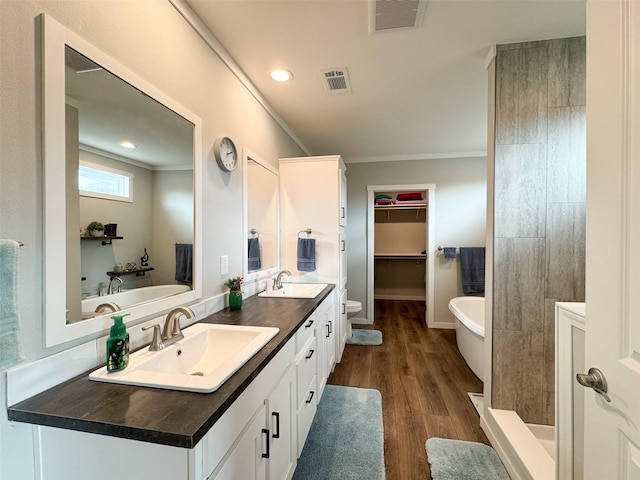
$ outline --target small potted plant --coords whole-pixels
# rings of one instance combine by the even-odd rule
[[[229,288],[229,305],[232,310],[236,310],[241,308],[242,304],[242,293],[241,286],[243,281],[243,277],[235,277],[227,280],[224,285]]]
[[[99,222],[95,221],[93,221],[87,226],[86,230],[88,236],[99,237],[104,236],[103,232],[105,228],[103,224]]]

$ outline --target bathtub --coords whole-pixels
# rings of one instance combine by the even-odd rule
[[[124,309],[150,301],[171,296],[189,291],[190,287],[186,285],[159,285],[155,286],[144,287],[128,290],[124,290],[118,293],[100,296],[92,296],[82,300],[82,306],[83,318],[90,318],[95,316],[95,310],[100,304],[111,302],[116,304],[120,309]]]
[[[449,305],[449,309],[456,318],[456,341],[459,350],[469,367],[478,378],[483,382],[484,350],[484,314],[485,302],[483,297],[467,296],[469,297],[456,297],[450,300]]]

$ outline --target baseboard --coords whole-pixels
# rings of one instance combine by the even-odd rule
[[[412,295],[390,294],[374,294],[374,299],[379,300],[394,300],[417,301],[425,301],[425,295],[420,296],[418,295]]]
[[[363,318],[354,317],[350,319],[352,325],[373,325],[373,320],[371,320],[364,318]]]
[[[447,322],[433,322],[432,324],[428,325],[429,328],[448,329],[455,329],[456,327],[455,323]]]

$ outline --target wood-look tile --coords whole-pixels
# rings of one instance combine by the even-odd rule
[[[518,87],[518,82],[519,60],[521,55],[518,49],[509,51],[499,52],[496,59],[496,81],[495,136],[495,145],[512,144],[517,143],[517,120],[518,112],[516,98]]]
[[[536,331],[543,332],[544,318],[544,292],[545,240],[541,238],[495,238],[494,245],[493,330]]]
[[[492,402],[493,408],[515,410],[526,423],[542,423],[542,399],[543,395],[542,380],[542,362],[544,351],[543,332],[499,331],[494,330],[493,337],[493,361]]]
[[[547,79],[548,61],[547,47],[526,48],[519,50],[520,60],[516,97],[517,107],[517,143],[522,144],[543,143],[547,142],[547,95],[548,83]]]
[[[586,202],[586,108],[583,106],[573,107],[549,108],[549,136],[547,156],[547,203],[574,202]]]
[[[546,182],[547,172],[546,145],[497,145],[495,151],[494,212],[494,228],[496,237],[544,237],[546,206]]]
[[[585,289],[585,250],[586,228],[586,203],[566,203],[564,204],[552,204],[548,205],[547,225],[546,279],[545,298],[563,298],[569,301],[584,301]]]
[[[426,327],[424,302],[376,300],[375,325],[363,327],[378,329],[383,332],[383,345],[370,347],[347,345],[341,362],[328,379],[330,384],[372,388],[379,390],[382,396],[385,447],[385,462],[386,478],[401,480],[429,477],[430,473],[425,450],[425,441],[433,436],[489,443],[479,424],[479,417],[466,392],[482,392],[482,382],[470,371],[456,347],[454,330],[430,329]]]
[[[563,39],[556,39],[549,41],[549,69],[548,73],[549,91],[549,107],[571,106],[586,105],[586,37],[574,37]]]

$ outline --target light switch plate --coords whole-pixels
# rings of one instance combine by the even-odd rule
[[[220,258],[220,275],[224,275],[229,273],[229,262],[228,255],[222,255]]]

